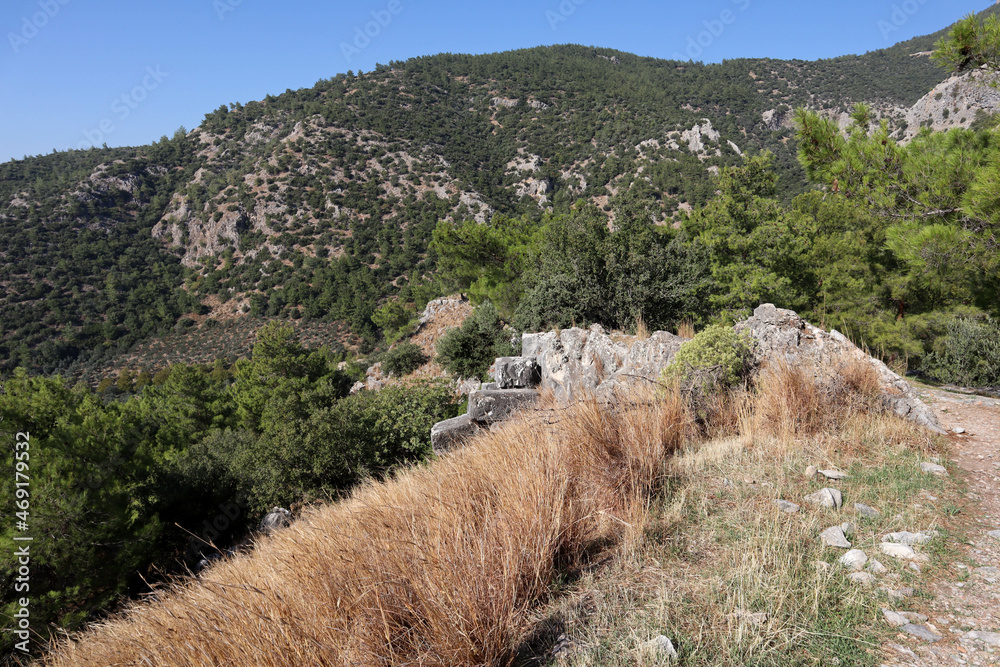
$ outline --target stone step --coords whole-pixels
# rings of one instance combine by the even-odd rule
[[[436,423],[431,430],[431,441],[434,452],[440,454],[461,447],[467,439],[474,437],[481,429],[470,417],[468,413],[455,418]]]
[[[474,421],[488,424],[508,419],[513,413],[522,408],[533,405],[538,399],[538,393],[532,389],[499,389],[495,390],[481,390],[472,392],[469,397],[468,416]]]

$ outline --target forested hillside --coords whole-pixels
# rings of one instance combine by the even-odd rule
[[[0,165],[0,228],[8,242],[0,255],[0,371],[58,372],[97,381],[93,369],[113,365],[121,352],[153,335],[244,315],[343,322],[369,347],[383,335],[371,316],[388,295],[419,304],[444,291],[435,271],[438,257],[427,245],[439,221],[487,220],[495,213],[538,221],[546,212],[565,213],[581,198],[609,215],[625,194],[643,203],[657,222],[679,222],[690,208],[705,205],[717,188],[712,177],[719,167],[740,164],[742,154],[773,152],[777,197],[785,202],[808,187],[797,160],[791,109],[802,104],[834,115],[864,100],[896,122],[917,99],[945,77],[945,72],[914,52],[929,50],[933,36],[867,54],[814,62],[743,59],[708,65],[650,59],[605,49],[559,46],[480,56],[442,55],[391,63],[372,72],[340,74],[304,89],[244,104],[223,105],[195,129],[140,148],[59,152]]]

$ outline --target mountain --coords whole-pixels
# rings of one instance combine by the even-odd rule
[[[484,219],[496,213],[540,217],[546,210],[563,211],[581,197],[609,212],[616,197],[625,190],[652,201],[663,224],[706,201],[716,190],[708,175],[750,153],[772,150],[786,198],[808,187],[798,163],[789,110],[803,105],[835,116],[864,101],[900,129],[912,105],[947,77],[926,55],[941,32],[870,53],[818,61],[738,59],[710,65],[647,58],[608,49],[564,45],[477,56],[444,54],[379,65],[373,72],[340,74],[311,87],[244,104],[226,105],[207,115],[200,127],[143,147],[63,152],[0,164],[0,230],[8,241],[0,256],[0,372],[22,365],[37,372],[82,376],[151,336],[249,316],[349,323],[352,333],[372,341],[379,333],[370,318],[380,299],[390,294],[434,296],[435,255],[427,249],[432,230],[440,219]]]

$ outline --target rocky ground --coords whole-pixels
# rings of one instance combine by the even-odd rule
[[[918,390],[920,397],[931,405],[942,426],[949,432],[951,469],[966,485],[964,498],[956,499],[956,523],[953,534],[965,536],[967,543],[956,545],[959,553],[926,587],[935,597],[915,606],[922,608],[920,615],[901,618],[886,614],[886,622],[901,627],[898,636],[885,647],[885,665],[1000,665],[1000,497],[1000,399],[923,387]]]

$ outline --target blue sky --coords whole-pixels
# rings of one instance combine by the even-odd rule
[[[573,43],[607,47],[660,58],[684,57],[711,62],[733,57],[818,58],[865,52],[938,30],[969,13],[987,8],[990,0],[842,0],[837,3],[736,0],[614,2],[610,0],[508,0],[500,2],[401,0],[184,0],[115,2],[108,0],[2,0],[0,18],[0,161],[102,143],[112,146],[146,144],[183,126],[190,130],[220,104],[247,101],[307,86],[346,70],[371,70],[375,64],[442,52],[484,53],[550,44]]]

